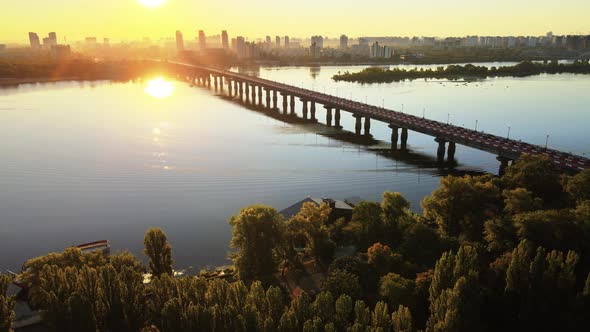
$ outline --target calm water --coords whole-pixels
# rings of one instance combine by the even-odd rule
[[[176,82],[171,96],[159,99],[145,93],[146,83],[69,83],[28,85],[0,90],[0,231],[0,269],[17,270],[25,259],[74,244],[108,238],[114,250],[128,249],[140,255],[144,230],[156,225],[166,231],[173,246],[177,268],[194,268],[225,263],[231,231],[227,219],[245,205],[260,203],[271,205],[280,210],[309,195],[339,198],[358,197],[377,201],[385,190],[402,192],[418,211],[420,199],[438,185],[439,171],[430,165],[437,147],[431,137],[409,132],[410,156],[397,160],[372,150],[388,146],[389,128],[373,120],[371,130],[375,138],[385,141],[370,148],[327,137],[325,127],[289,124],[218,96],[213,91]],[[362,86],[331,81],[331,76],[339,71],[357,70],[361,67],[324,67],[320,68],[263,68],[256,73],[260,76],[389,107],[406,112],[439,120],[472,127],[478,119],[478,129],[502,135],[511,127],[510,137],[544,145],[548,133],[550,146],[580,154],[590,154],[589,134],[590,77],[563,75],[513,79],[494,79],[466,84],[443,81],[420,81]],[[457,147],[458,170],[497,172],[498,164],[493,155],[462,147]],[[342,125],[348,130],[355,128],[352,117],[343,111]],[[323,122],[325,115],[319,107],[317,117]]]

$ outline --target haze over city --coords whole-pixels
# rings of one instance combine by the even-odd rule
[[[170,37],[175,30],[192,31],[201,30],[212,31],[227,30],[232,33],[252,38],[267,35],[292,35],[298,37],[316,34],[334,37],[344,34],[355,36],[434,36],[440,37],[476,35],[541,35],[550,30],[557,34],[585,34],[590,32],[587,15],[590,10],[590,2],[582,0],[564,0],[559,2],[542,0],[529,0],[521,1],[501,0],[483,3],[479,1],[459,0],[443,1],[433,0],[411,1],[394,1],[368,0],[361,3],[352,0],[326,1],[303,0],[295,2],[282,0],[263,0],[245,1],[237,0],[215,1],[180,0],[157,0],[162,4],[151,7],[138,0],[114,0],[92,1],[64,0],[47,1],[43,0],[15,1],[2,11],[6,14],[0,23],[0,40],[9,43],[26,42],[27,31],[58,31],[72,40],[82,39],[86,36],[108,37],[114,40],[134,40],[146,37],[155,38]]]

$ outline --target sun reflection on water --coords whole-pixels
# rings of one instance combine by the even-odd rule
[[[153,97],[158,99],[162,99],[168,97],[172,95],[174,90],[174,87],[172,83],[165,80],[161,77],[158,77],[148,82],[147,86],[144,91],[144,92]]]

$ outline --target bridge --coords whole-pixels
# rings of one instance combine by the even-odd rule
[[[432,136],[438,144],[437,159],[443,163],[446,154],[449,160],[454,160],[456,144],[462,145],[495,154],[500,164],[500,174],[502,174],[508,165],[522,154],[541,155],[548,156],[558,168],[575,172],[590,168],[590,159],[581,156],[473,130],[458,126],[408,114],[339,97],[252,76],[224,70],[178,62],[158,62],[192,83],[211,84],[223,90],[226,84],[230,96],[269,108],[277,108],[278,93],[282,96],[283,108],[285,113],[289,104],[291,113],[295,114],[295,97],[302,102],[303,119],[316,122],[316,104],[321,104],[326,110],[326,125],[340,128],[341,111],[350,112],[356,120],[355,134],[370,136],[371,121],[381,121],[389,125],[392,130],[391,137],[391,150],[406,150],[409,130]],[[262,103],[264,91],[266,102]]]

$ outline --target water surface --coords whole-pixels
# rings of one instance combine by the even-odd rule
[[[105,82],[87,83],[67,82],[24,86],[0,90],[0,154],[0,269],[16,270],[28,258],[71,245],[101,239],[109,239],[114,250],[129,249],[140,256],[144,231],[151,226],[163,227],[171,241],[177,268],[194,268],[225,263],[231,231],[227,219],[245,205],[263,203],[282,209],[307,196],[343,198],[353,197],[379,201],[382,191],[401,191],[419,211],[419,201],[438,185],[440,171],[429,163],[435,158],[436,145],[431,137],[410,132],[409,144],[412,154],[403,158],[385,156],[371,149],[387,148],[390,131],[384,123],[372,122],[371,132],[381,143],[369,148],[325,136],[330,131],[318,126],[290,124],[216,95],[215,91],[174,81],[172,95],[157,98],[145,93],[146,82],[114,83]],[[472,127],[477,119],[480,129],[504,136],[511,126],[510,137],[544,145],[548,133],[550,146],[580,154],[588,154],[590,135],[587,130],[590,78],[572,75],[541,76],[518,79],[495,79],[465,84],[443,81],[421,81],[368,85],[332,81],[331,76],[339,71],[361,69],[352,67],[324,67],[318,68],[264,68],[257,71],[260,76],[349,97],[400,110],[413,114]],[[456,154],[459,170],[497,172],[498,164],[493,155],[459,146]],[[353,130],[354,124],[351,116],[343,112],[342,123],[346,130]],[[318,108],[317,118],[322,122],[326,115]]]

